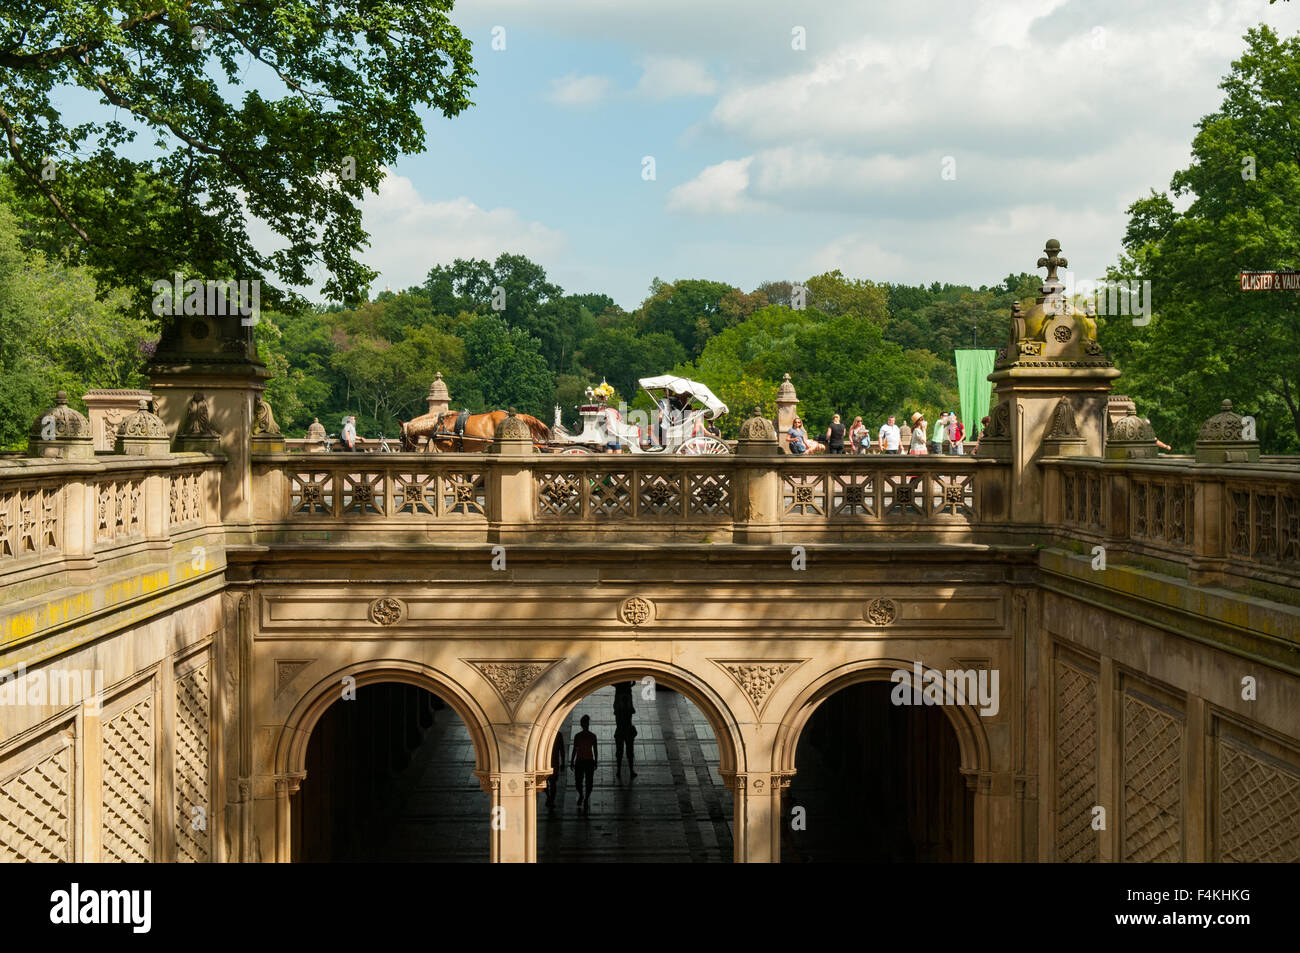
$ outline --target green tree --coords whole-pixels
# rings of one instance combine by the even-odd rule
[[[1103,321],[1103,340],[1126,375],[1122,383],[1165,441],[1188,451],[1201,421],[1216,411],[1222,398],[1231,398],[1238,412],[1256,415],[1260,440],[1268,452],[1293,452],[1300,447],[1300,311],[1292,292],[1242,293],[1238,280],[1239,271],[1300,268],[1300,36],[1283,40],[1265,25],[1246,32],[1247,48],[1220,85],[1226,94],[1220,109],[1201,120],[1192,144],[1193,162],[1171,178],[1173,196],[1191,200],[1184,212],[1178,212],[1168,195],[1155,193],[1131,205],[1124,255],[1110,277],[1149,280],[1154,311],[1150,325],[1133,326],[1130,317],[1115,316]]]
[[[476,388],[490,409],[502,409],[511,406],[549,422],[554,401],[555,380],[539,350],[539,342],[521,329],[510,327],[495,315],[477,315],[465,324],[463,333],[467,366],[473,369]]]
[[[376,274],[355,256],[366,240],[358,203],[399,156],[426,147],[421,107],[454,116],[471,104],[466,94],[473,85],[469,43],[449,21],[450,0],[251,0],[234,4],[226,0],[64,0],[54,4],[12,3],[0,10],[0,136],[9,158],[6,170],[47,253],[63,253],[147,297],[150,282],[178,270],[208,278],[265,276],[287,285],[310,286],[315,265],[329,272],[321,291],[331,299],[361,298]],[[64,115],[68,87],[84,90],[99,100],[102,115],[74,123]],[[265,254],[250,239],[245,213],[267,224],[284,242],[284,247]],[[283,295],[268,285],[263,300],[272,305]]]

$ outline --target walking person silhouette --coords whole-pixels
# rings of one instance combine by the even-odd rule
[[[578,794],[578,807],[586,807],[589,814],[590,798],[597,762],[597,739],[595,734],[589,730],[591,716],[583,715],[580,720],[582,730],[574,736],[571,758],[570,760],[574,770]]]
[[[631,778],[637,777],[634,767],[634,740],[638,732],[631,721],[635,712],[632,695],[634,682],[616,683],[613,706],[616,724],[615,736],[616,752],[616,777],[621,778],[621,769],[624,752],[626,753]]]

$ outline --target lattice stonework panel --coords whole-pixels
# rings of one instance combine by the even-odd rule
[[[1277,553],[1277,495],[1272,493],[1258,493],[1252,493],[1252,507],[1254,518],[1254,530],[1251,555],[1257,558],[1274,559]]]
[[[23,862],[64,862],[72,860],[72,747],[65,745],[45,759],[18,774],[0,782],[0,863]]]
[[[334,502],[334,474],[326,472],[303,472],[290,474],[290,515],[332,515]]]
[[[1285,496],[1281,498],[1279,558],[1286,563],[1300,564],[1300,496]]]
[[[96,492],[96,540],[101,541],[112,541],[114,529],[113,506],[114,495],[112,483],[102,483],[97,485]]]
[[[1148,535],[1148,483],[1136,481],[1132,485],[1132,532],[1134,536],[1144,537]]]
[[[104,726],[102,756],[102,836],[101,861],[148,862],[152,860],[155,783],[154,705],[152,698],[146,698],[112,718]]]
[[[209,772],[210,718],[209,663],[205,663],[176,681],[176,711],[175,792],[177,860],[181,862],[206,862],[209,858],[209,826],[211,814]]]
[[[630,518],[633,513],[634,496],[632,489],[632,474],[628,472],[604,471],[589,472],[586,477],[590,499],[590,511],[592,516],[604,518]]]
[[[442,515],[475,515],[486,516],[486,497],[485,474],[481,473],[452,471],[444,473],[440,476],[442,487]]]
[[[638,512],[641,517],[667,516],[680,517],[684,516],[683,493],[683,475],[679,472],[650,472],[640,471],[638,475]]]
[[[782,480],[783,514],[788,515],[808,515],[825,516],[827,507],[825,480],[824,476],[814,473],[783,473]]]
[[[1102,527],[1102,482],[1100,477],[1089,477],[1087,482],[1088,488],[1088,521],[1092,526]]]
[[[344,514],[385,515],[385,474],[380,472],[343,474],[342,502]]]
[[[1140,862],[1179,862],[1183,860],[1182,838],[1183,824],[1181,767],[1183,726],[1178,718],[1126,693],[1123,702],[1123,736],[1124,833],[1123,860]]]
[[[1250,536],[1249,493],[1241,491],[1229,491],[1229,500],[1230,515],[1229,522],[1229,543],[1230,553],[1241,555],[1249,555],[1250,549]]]
[[[1078,497],[1078,489],[1080,481],[1073,473],[1065,472],[1063,476],[1064,521],[1068,523],[1082,522],[1081,518],[1076,515],[1079,511],[1077,503]]]
[[[1221,736],[1218,741],[1216,860],[1228,862],[1300,862],[1300,772],[1263,755],[1232,739]]]
[[[885,515],[905,515],[924,516],[924,478],[921,474],[912,476],[885,476],[883,484],[883,493],[882,510]]]
[[[1098,773],[1097,677],[1057,658],[1055,665],[1055,704],[1056,726],[1055,737],[1057,829],[1056,846],[1058,860],[1068,862],[1096,862],[1098,858],[1098,833],[1092,829],[1093,809],[1098,803],[1097,791]]]
[[[974,518],[974,474],[959,475],[937,475],[933,478],[931,498],[931,512],[936,515],[954,516]]]
[[[582,475],[574,470],[566,472],[539,472],[537,476],[537,510],[541,516],[580,516],[582,501],[581,484]]]
[[[850,516],[876,516],[875,481],[873,474],[838,474],[833,476],[831,508],[832,515],[839,517]]]
[[[693,473],[689,475],[690,487],[690,510],[693,515],[704,516],[730,516],[732,511],[732,502],[730,476],[725,473]]]
[[[14,516],[14,508],[16,504],[16,494],[7,494],[0,497],[0,559],[14,558],[17,554],[17,522]]]
[[[409,473],[397,473],[393,478],[394,513],[416,515],[436,515],[437,505],[437,477],[431,474]]]

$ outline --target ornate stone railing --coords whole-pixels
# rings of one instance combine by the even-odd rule
[[[87,571],[142,549],[156,548],[177,537],[221,522],[216,503],[219,462],[203,454],[177,454],[162,458],[106,456],[84,461],[21,458],[0,461],[0,586],[10,586],[46,578],[63,585],[55,576],[70,571]],[[22,590],[8,590],[15,597],[37,592],[40,588],[29,585]]]
[[[1060,526],[1063,535],[1155,557],[1189,561],[1193,567],[1213,578],[1216,574],[1293,585],[1300,572],[1300,459],[1272,457],[1255,464],[1203,464],[1190,457],[1165,457],[1149,460],[1116,461],[1073,458],[1045,460],[1045,517],[1048,524]]]
[[[261,532],[287,540],[316,538],[302,533],[329,531],[331,539],[367,539],[387,531],[391,539],[426,537],[428,532],[464,533],[474,528],[541,538],[577,538],[583,535],[672,538],[698,533],[712,541],[777,539],[782,528],[839,538],[880,527],[955,537],[1002,520],[1007,466],[966,457],[857,456],[813,457],[728,455],[676,456],[528,454],[425,454],[305,455],[281,453],[254,456],[254,522]]]

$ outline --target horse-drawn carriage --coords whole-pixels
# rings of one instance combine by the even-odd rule
[[[707,425],[729,409],[702,383],[670,375],[640,379],[639,383],[654,402],[655,412],[635,411],[628,415],[633,420],[623,420],[619,409],[607,405],[611,387],[587,388],[587,403],[581,406],[582,431],[573,435],[560,426],[552,429],[528,414],[515,415],[527,424],[538,449],[543,452],[590,453],[627,449],[634,454],[682,454],[729,453],[728,445],[714,432],[710,432]],[[402,450],[418,450],[421,437],[427,439],[424,449],[430,452],[478,452],[486,450],[494,439],[497,426],[510,415],[506,410],[480,414],[452,411],[436,414],[428,414],[402,424]]]

